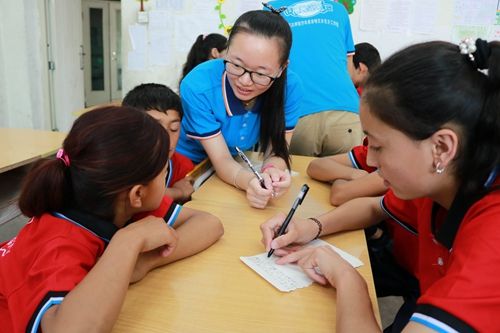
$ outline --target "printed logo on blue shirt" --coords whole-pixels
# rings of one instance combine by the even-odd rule
[[[284,13],[284,15],[289,16],[304,18],[311,17],[321,13],[324,13],[333,11],[333,7],[331,4],[327,4],[323,1],[304,1],[293,4],[295,5],[287,7],[287,9]]]

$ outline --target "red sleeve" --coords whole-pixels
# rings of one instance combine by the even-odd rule
[[[72,239],[66,238],[56,238],[48,241],[45,246],[41,248],[25,276],[19,280],[25,283],[8,296],[8,305],[10,309],[16,309],[10,313],[15,331],[37,332],[44,313],[52,306],[62,302],[65,295],[73,289],[87,274],[96,262],[98,254]]]
[[[368,149],[367,145],[362,144],[364,145],[355,146],[348,154],[352,164],[354,168],[361,169],[366,171],[369,173],[376,171],[376,168],[367,165],[367,157]]]
[[[172,163],[172,178],[170,181],[170,187],[178,181],[184,178],[188,173],[194,169],[194,164],[190,159],[183,155],[175,151],[171,159]]]

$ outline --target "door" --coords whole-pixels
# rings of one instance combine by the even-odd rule
[[[84,108],[84,74],[81,63],[82,41],[81,0],[45,0],[45,26],[47,61],[48,83],[52,124],[52,130],[69,131],[76,116],[75,112]]]
[[[121,11],[119,2],[88,0],[83,0],[82,4],[83,14],[84,67],[85,83],[85,103],[87,107],[99,104],[108,103],[116,99],[121,99]]]
[[[111,55],[110,68],[111,100],[121,100],[122,96],[122,85],[121,40],[121,2],[110,2],[109,5],[110,31],[110,51]]]

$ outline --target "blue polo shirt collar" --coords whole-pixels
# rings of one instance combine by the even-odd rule
[[[111,222],[77,209],[63,209],[59,212],[53,212],[52,215],[66,220],[92,233],[106,242],[106,245],[110,241],[113,235],[118,231],[118,227]]]
[[[227,73],[224,71],[222,78],[222,90],[223,98],[226,110],[228,116],[239,115],[243,115],[247,113],[247,112],[258,113],[260,109],[261,105],[261,98],[257,98],[255,105],[249,110],[245,109],[242,102],[235,95],[230,85],[229,81],[227,77]]]

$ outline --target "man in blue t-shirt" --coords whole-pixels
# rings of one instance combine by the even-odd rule
[[[354,146],[361,144],[363,136],[358,114],[359,104],[359,97],[348,73],[348,61],[352,61],[352,56],[355,51],[348,14],[344,6],[332,0],[277,0],[268,2],[274,8],[287,7],[281,14],[291,26],[293,37],[289,68],[300,76],[302,81],[304,94],[301,111],[301,117],[293,134],[290,150],[292,154],[314,156],[324,156],[347,152]]]

